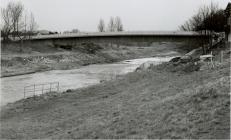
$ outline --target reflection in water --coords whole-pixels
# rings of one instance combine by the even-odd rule
[[[50,71],[31,74],[17,76],[1,78],[1,105],[5,105],[6,103],[13,102],[15,101],[23,98],[24,91],[24,87],[29,85],[45,83],[52,82],[59,82],[60,84],[60,91],[65,91],[68,89],[74,89],[88,86],[100,83],[101,80],[109,80],[116,76],[117,75],[122,75],[133,71],[139,66],[143,63],[149,61],[153,61],[157,64],[168,61],[173,57],[156,57],[154,58],[147,58],[128,60],[116,63],[110,64],[98,64],[86,66],[79,69],[67,70],[54,70]]]

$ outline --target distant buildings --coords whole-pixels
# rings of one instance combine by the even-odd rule
[[[49,33],[49,31],[47,30],[38,30],[37,33],[39,35],[48,35]]]
[[[231,42],[231,3],[228,3],[227,7],[225,11],[225,12],[227,19],[227,25],[225,26],[226,34],[226,40],[230,46]]]
[[[45,35],[58,34],[58,32],[54,32],[46,30],[38,30],[37,33],[37,35]]]
[[[70,31],[64,31],[63,34],[70,34],[75,33],[79,33],[81,32],[77,29],[73,29]]]

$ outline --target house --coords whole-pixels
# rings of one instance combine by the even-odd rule
[[[227,19],[227,25],[225,26],[226,38],[227,44],[231,45],[231,3],[228,3],[227,8],[226,6],[225,12]]]
[[[47,30],[38,30],[37,33],[39,35],[49,35],[49,31]]]
[[[46,30],[38,30],[37,33],[37,35],[45,35],[58,34],[58,32],[54,32]]]

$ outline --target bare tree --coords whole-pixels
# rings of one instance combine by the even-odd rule
[[[28,16],[27,11],[26,13],[25,11],[23,24],[24,28],[19,32],[21,32],[20,37],[22,39],[31,39],[31,38],[35,33],[35,31],[37,28],[38,27],[33,14],[31,11],[28,18]]]
[[[225,31],[225,24],[226,20],[225,19],[225,15],[223,10],[218,8],[218,4],[211,3],[209,6],[204,6],[199,9],[197,14],[195,14],[192,18],[187,21],[181,27],[180,25],[180,30],[189,31],[197,31],[202,34],[206,35],[210,35],[209,45],[211,48],[212,44],[212,36],[213,32],[220,32]],[[202,47],[204,53],[206,53],[207,49],[207,48],[203,46],[209,46],[203,44]]]
[[[10,35],[13,34],[11,35],[15,38],[19,33],[20,28],[21,30],[22,24],[21,19],[22,17],[24,8],[21,2],[9,2],[6,8],[2,8],[1,10],[2,14],[2,19],[3,23],[1,31],[3,34],[3,38],[6,40],[8,40]]]
[[[115,26],[114,24],[115,28],[115,32],[116,31],[118,32],[123,31],[123,27],[122,22],[120,18],[120,17],[117,16],[115,19],[115,24],[114,22]]]
[[[28,35],[28,39],[32,39],[31,38],[34,34],[38,26],[35,20],[33,13],[31,11],[28,22],[26,19],[24,23],[25,27],[25,32],[24,30],[25,36],[24,34],[25,37],[23,38],[27,38]],[[26,15],[25,13],[25,20],[27,16]]]
[[[218,8],[218,4],[211,3],[209,6],[204,6],[200,7],[197,14],[195,14],[192,18],[187,21],[182,25],[180,26],[180,30],[189,31],[204,31],[205,33],[218,30],[217,29],[217,26],[224,26],[219,24],[222,24],[219,22],[223,22],[224,21],[219,21],[219,19],[223,19],[224,20],[221,10]]]
[[[111,17],[109,22],[108,25],[108,31],[110,32],[114,32],[115,30],[115,24],[114,17]]]
[[[179,30],[186,31],[192,31],[192,26],[190,22],[188,21],[187,20],[184,24],[179,27],[181,29]]]
[[[2,24],[1,27],[1,34],[3,38],[3,40],[9,40],[9,36],[13,28],[12,28],[13,26],[11,16],[10,16],[11,14],[10,9],[8,4],[7,8],[2,8],[1,11]]]
[[[20,1],[16,2],[9,2],[6,8],[2,8],[1,11],[1,17],[3,22],[2,24],[1,31],[3,38],[3,40],[9,40],[11,35],[15,41],[17,36],[17,39],[21,40],[25,39],[26,35],[32,36],[31,35],[31,33],[36,29],[37,25],[34,18],[33,14],[31,13],[29,17],[29,21],[26,13],[24,10],[24,8],[23,4]],[[25,13],[24,15],[24,11]]]
[[[13,30],[13,37],[17,37],[15,36],[19,37],[21,36],[19,31],[23,28],[23,23],[22,19],[24,7],[21,2],[17,1],[19,2],[11,2],[10,1],[9,6],[11,13],[12,18]]]
[[[98,31],[101,32],[105,32],[105,24],[103,19],[100,19],[98,26]]]

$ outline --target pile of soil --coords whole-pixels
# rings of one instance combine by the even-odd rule
[[[202,64],[198,61],[196,60],[192,60],[191,58],[191,60],[186,62],[181,60],[180,57],[178,58],[174,58],[169,62],[163,63],[159,65],[155,66],[153,66],[149,69],[155,70],[162,71],[174,72],[181,73],[190,73],[195,71],[199,71]]]

